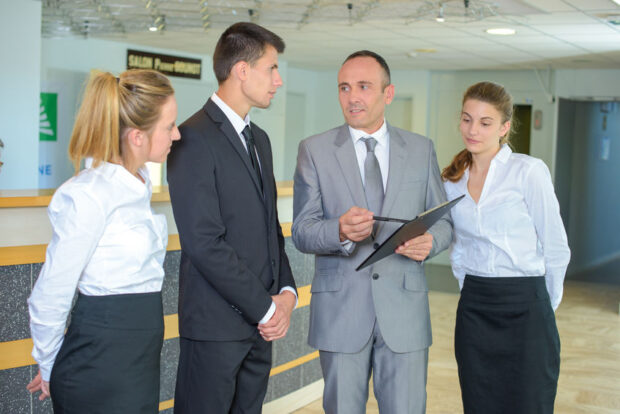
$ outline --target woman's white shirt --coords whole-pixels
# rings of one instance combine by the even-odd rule
[[[53,229],[52,239],[47,248],[45,262],[29,299],[30,325],[34,346],[32,354],[39,365],[43,380],[48,381],[54,361],[63,341],[66,323],[76,288],[83,294],[95,296],[142,293],[161,291],[164,275],[163,265],[167,242],[167,225],[165,216],[153,213],[150,206],[152,187],[146,167],[139,170],[143,183],[122,166],[110,163],[103,163],[96,168],[87,168],[66,182],[56,191],[48,208],[48,213]]]
[[[507,145],[503,145],[492,161],[478,203],[473,200],[467,189],[469,169],[457,183],[448,181],[444,183],[449,200],[466,193],[465,198],[452,209],[455,234],[451,255],[452,270],[462,289],[465,274],[487,277],[545,276],[552,307],[556,310],[562,298],[564,278],[570,257],[566,234],[560,214],[559,207],[548,168],[541,160],[522,154],[513,153]]]

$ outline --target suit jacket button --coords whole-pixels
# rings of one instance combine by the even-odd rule
[[[276,266],[276,261],[274,260],[271,261],[272,266],[276,267],[274,266]]]
[[[375,249],[378,249],[380,247],[379,243],[376,243],[376,241],[373,245],[374,250]]]
[[[373,279],[376,280],[380,277],[379,276],[377,273],[374,273],[372,276]]]

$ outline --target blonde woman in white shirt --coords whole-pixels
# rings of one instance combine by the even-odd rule
[[[470,87],[464,94],[460,123],[460,128],[465,148],[442,173],[449,200],[466,193],[465,198],[452,209],[455,234],[451,256],[452,268],[461,288],[455,332],[455,349],[465,414],[480,413],[524,414],[553,413],[560,362],[560,343],[554,313],[562,298],[563,282],[570,254],[549,170],[541,160],[526,155],[513,153],[508,145],[513,107],[512,98],[502,86],[491,82],[480,82]]]
[[[32,338],[34,343],[33,356],[39,365],[39,373],[28,386],[30,392],[41,391],[40,400],[51,395],[55,413],[158,413],[160,352],[163,340],[163,316],[161,290],[164,275],[163,264],[167,242],[167,225],[163,215],[155,215],[150,208],[151,184],[145,162],[164,162],[173,141],[181,138],[176,126],[177,106],[169,80],[159,72],[147,70],[128,70],[116,78],[111,73],[98,73],[92,76],[86,88],[69,145],[69,154],[78,172],[83,159],[86,167],[62,185],[54,194],[48,210],[54,233],[47,249],[45,263],[29,299]],[[65,335],[65,326],[71,310],[71,322]],[[78,293],[76,305],[71,309],[76,288]]]

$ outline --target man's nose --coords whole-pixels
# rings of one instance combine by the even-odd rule
[[[273,82],[276,87],[279,87],[283,85],[283,81],[280,75],[278,70],[275,70],[274,78]]]

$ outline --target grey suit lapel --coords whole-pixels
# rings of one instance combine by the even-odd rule
[[[354,146],[346,123],[339,130],[334,143],[337,148],[335,154],[340,166],[342,174],[348,187],[356,206],[367,208],[363,184],[361,178]]]
[[[387,217],[392,208],[396,199],[401,186],[406,159],[406,145],[405,141],[399,133],[394,128],[387,124],[390,142],[389,155],[389,169],[386,192],[381,214]]]

